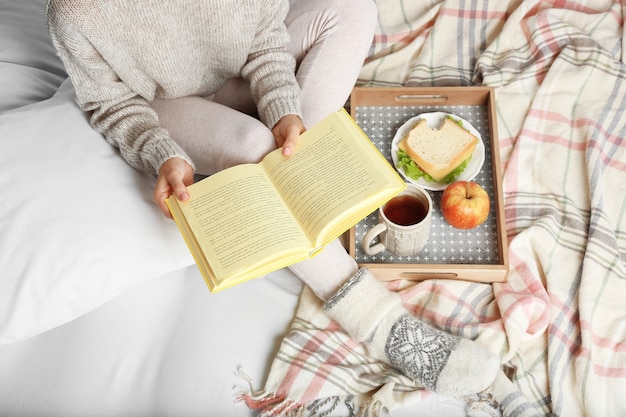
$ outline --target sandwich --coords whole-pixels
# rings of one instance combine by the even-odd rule
[[[462,126],[460,122],[447,115],[443,120],[439,128],[434,129],[429,127],[426,119],[419,119],[415,126],[411,129],[404,139],[398,143],[398,166],[404,168],[405,173],[410,177],[416,180],[421,177],[428,181],[449,183],[455,180],[458,176],[467,166],[478,143],[478,138]]]

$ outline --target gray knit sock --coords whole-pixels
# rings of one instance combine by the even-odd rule
[[[445,333],[421,321],[410,314],[402,305],[400,297],[396,294],[387,290],[367,269],[363,268],[340,289],[324,306],[329,316],[339,323],[350,336],[364,343],[372,356],[389,364],[416,382],[435,392],[447,395],[460,396],[474,394],[484,390],[492,384],[500,368],[499,359],[485,348],[475,342]]]

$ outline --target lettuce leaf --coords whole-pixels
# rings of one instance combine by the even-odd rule
[[[454,182],[458,177],[466,168],[472,157],[471,155],[440,181],[437,181],[424,171],[409,157],[407,153],[399,149],[397,154],[398,160],[398,168],[404,169],[404,173],[410,178],[414,180],[418,180],[421,178],[428,182],[441,182],[446,184]]]

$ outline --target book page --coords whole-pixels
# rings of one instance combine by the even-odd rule
[[[347,113],[337,112],[335,120],[326,119],[328,123],[319,124],[301,136],[297,151],[288,159],[278,160],[271,155],[263,161],[275,185],[308,235],[313,241],[331,223],[339,218],[344,218],[344,231],[357,222],[370,212],[358,213],[366,206],[371,206],[372,198],[381,198],[380,194],[391,188],[398,191],[405,186],[403,182],[365,135],[356,125]],[[306,135],[314,140],[307,140]]]
[[[180,204],[181,208],[186,211],[189,224],[192,230],[196,230],[196,238],[203,251],[216,277],[232,275],[283,250],[289,250],[296,246],[310,245],[303,231],[291,216],[290,212],[258,165],[249,164],[235,167],[229,170],[220,172],[197,183],[198,188],[190,187],[191,198],[189,202]]]

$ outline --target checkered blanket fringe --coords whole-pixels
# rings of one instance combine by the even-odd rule
[[[247,387],[235,386],[236,396],[235,401],[244,403],[249,409],[260,411],[259,417],[381,417],[389,415],[388,411],[381,401],[370,399],[363,405],[358,405],[357,396],[336,396],[313,400],[307,403],[301,403],[264,391],[254,390],[252,381],[241,367],[237,371],[238,376],[247,382]],[[479,394],[466,397],[467,404],[466,413],[468,417],[500,417],[501,415],[497,404],[488,396]]]
[[[245,372],[241,366],[237,371],[238,376],[248,382],[247,387],[235,386],[236,396],[235,401],[244,403],[249,409],[260,411],[259,417],[327,417],[331,416],[336,417],[383,417],[384,413],[384,407],[380,401],[372,400],[361,406],[357,405],[354,396],[340,396],[328,397],[311,401],[303,404],[292,400],[287,400],[283,397],[272,393],[254,390],[252,380]],[[337,414],[339,405],[343,405],[343,414]]]

